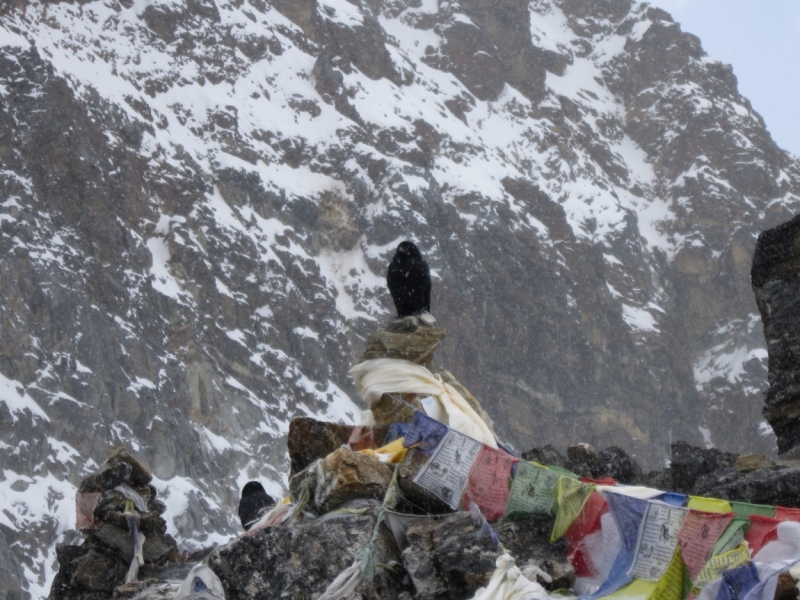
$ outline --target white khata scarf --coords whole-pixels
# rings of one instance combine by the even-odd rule
[[[440,377],[431,373],[428,369],[405,360],[384,358],[368,360],[353,367],[350,371],[362,397],[370,409],[386,393],[411,393],[433,397],[437,402],[423,404],[426,413],[432,418],[448,426],[452,429],[496,449],[497,444],[488,426],[462,396],[450,385],[442,381]],[[373,423],[371,409],[364,414],[364,425]]]

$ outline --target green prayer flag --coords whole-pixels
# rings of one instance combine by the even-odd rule
[[[556,510],[557,500],[557,487],[559,474],[550,469],[539,466],[526,461],[520,461],[517,466],[517,470],[511,489],[507,508],[503,520],[511,520],[536,513],[552,514]]]
[[[563,537],[563,536],[580,513],[589,497],[594,490],[595,486],[584,483],[578,480],[563,476],[560,476],[557,485],[558,499],[558,512],[551,535],[551,543]]]

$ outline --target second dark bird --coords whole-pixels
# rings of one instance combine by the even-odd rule
[[[430,312],[431,281],[429,268],[415,244],[409,241],[403,241],[399,245],[389,266],[387,277],[387,284],[396,308],[398,318],[414,315],[418,315],[424,311]]]
[[[252,525],[271,508],[275,505],[275,501],[266,492],[261,483],[254,481],[250,481],[243,487],[238,509],[238,515],[244,529],[249,530]]]

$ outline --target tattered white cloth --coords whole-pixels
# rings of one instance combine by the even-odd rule
[[[422,404],[425,411],[430,417],[459,432],[496,449],[497,444],[488,426],[463,397],[451,386],[422,366],[400,359],[383,358],[368,360],[353,367],[350,371],[361,394],[370,409],[386,393],[411,393],[433,397],[435,402]],[[368,411],[364,424],[368,424],[372,411]]]
[[[540,584],[529,580],[522,575],[520,569],[516,567],[514,559],[509,554],[503,554],[497,558],[495,571],[486,588],[479,588],[472,600],[536,600],[549,598],[549,594]]]

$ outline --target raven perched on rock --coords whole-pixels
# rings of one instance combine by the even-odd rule
[[[387,284],[396,308],[398,318],[414,315],[418,315],[424,311],[430,312],[430,305],[431,283],[429,267],[422,257],[417,247],[412,242],[403,241],[399,245],[389,266],[387,277]]]
[[[266,492],[261,483],[254,481],[250,481],[244,486],[238,508],[238,514],[243,527],[246,531],[262,516],[271,508],[275,505],[275,501]]]

